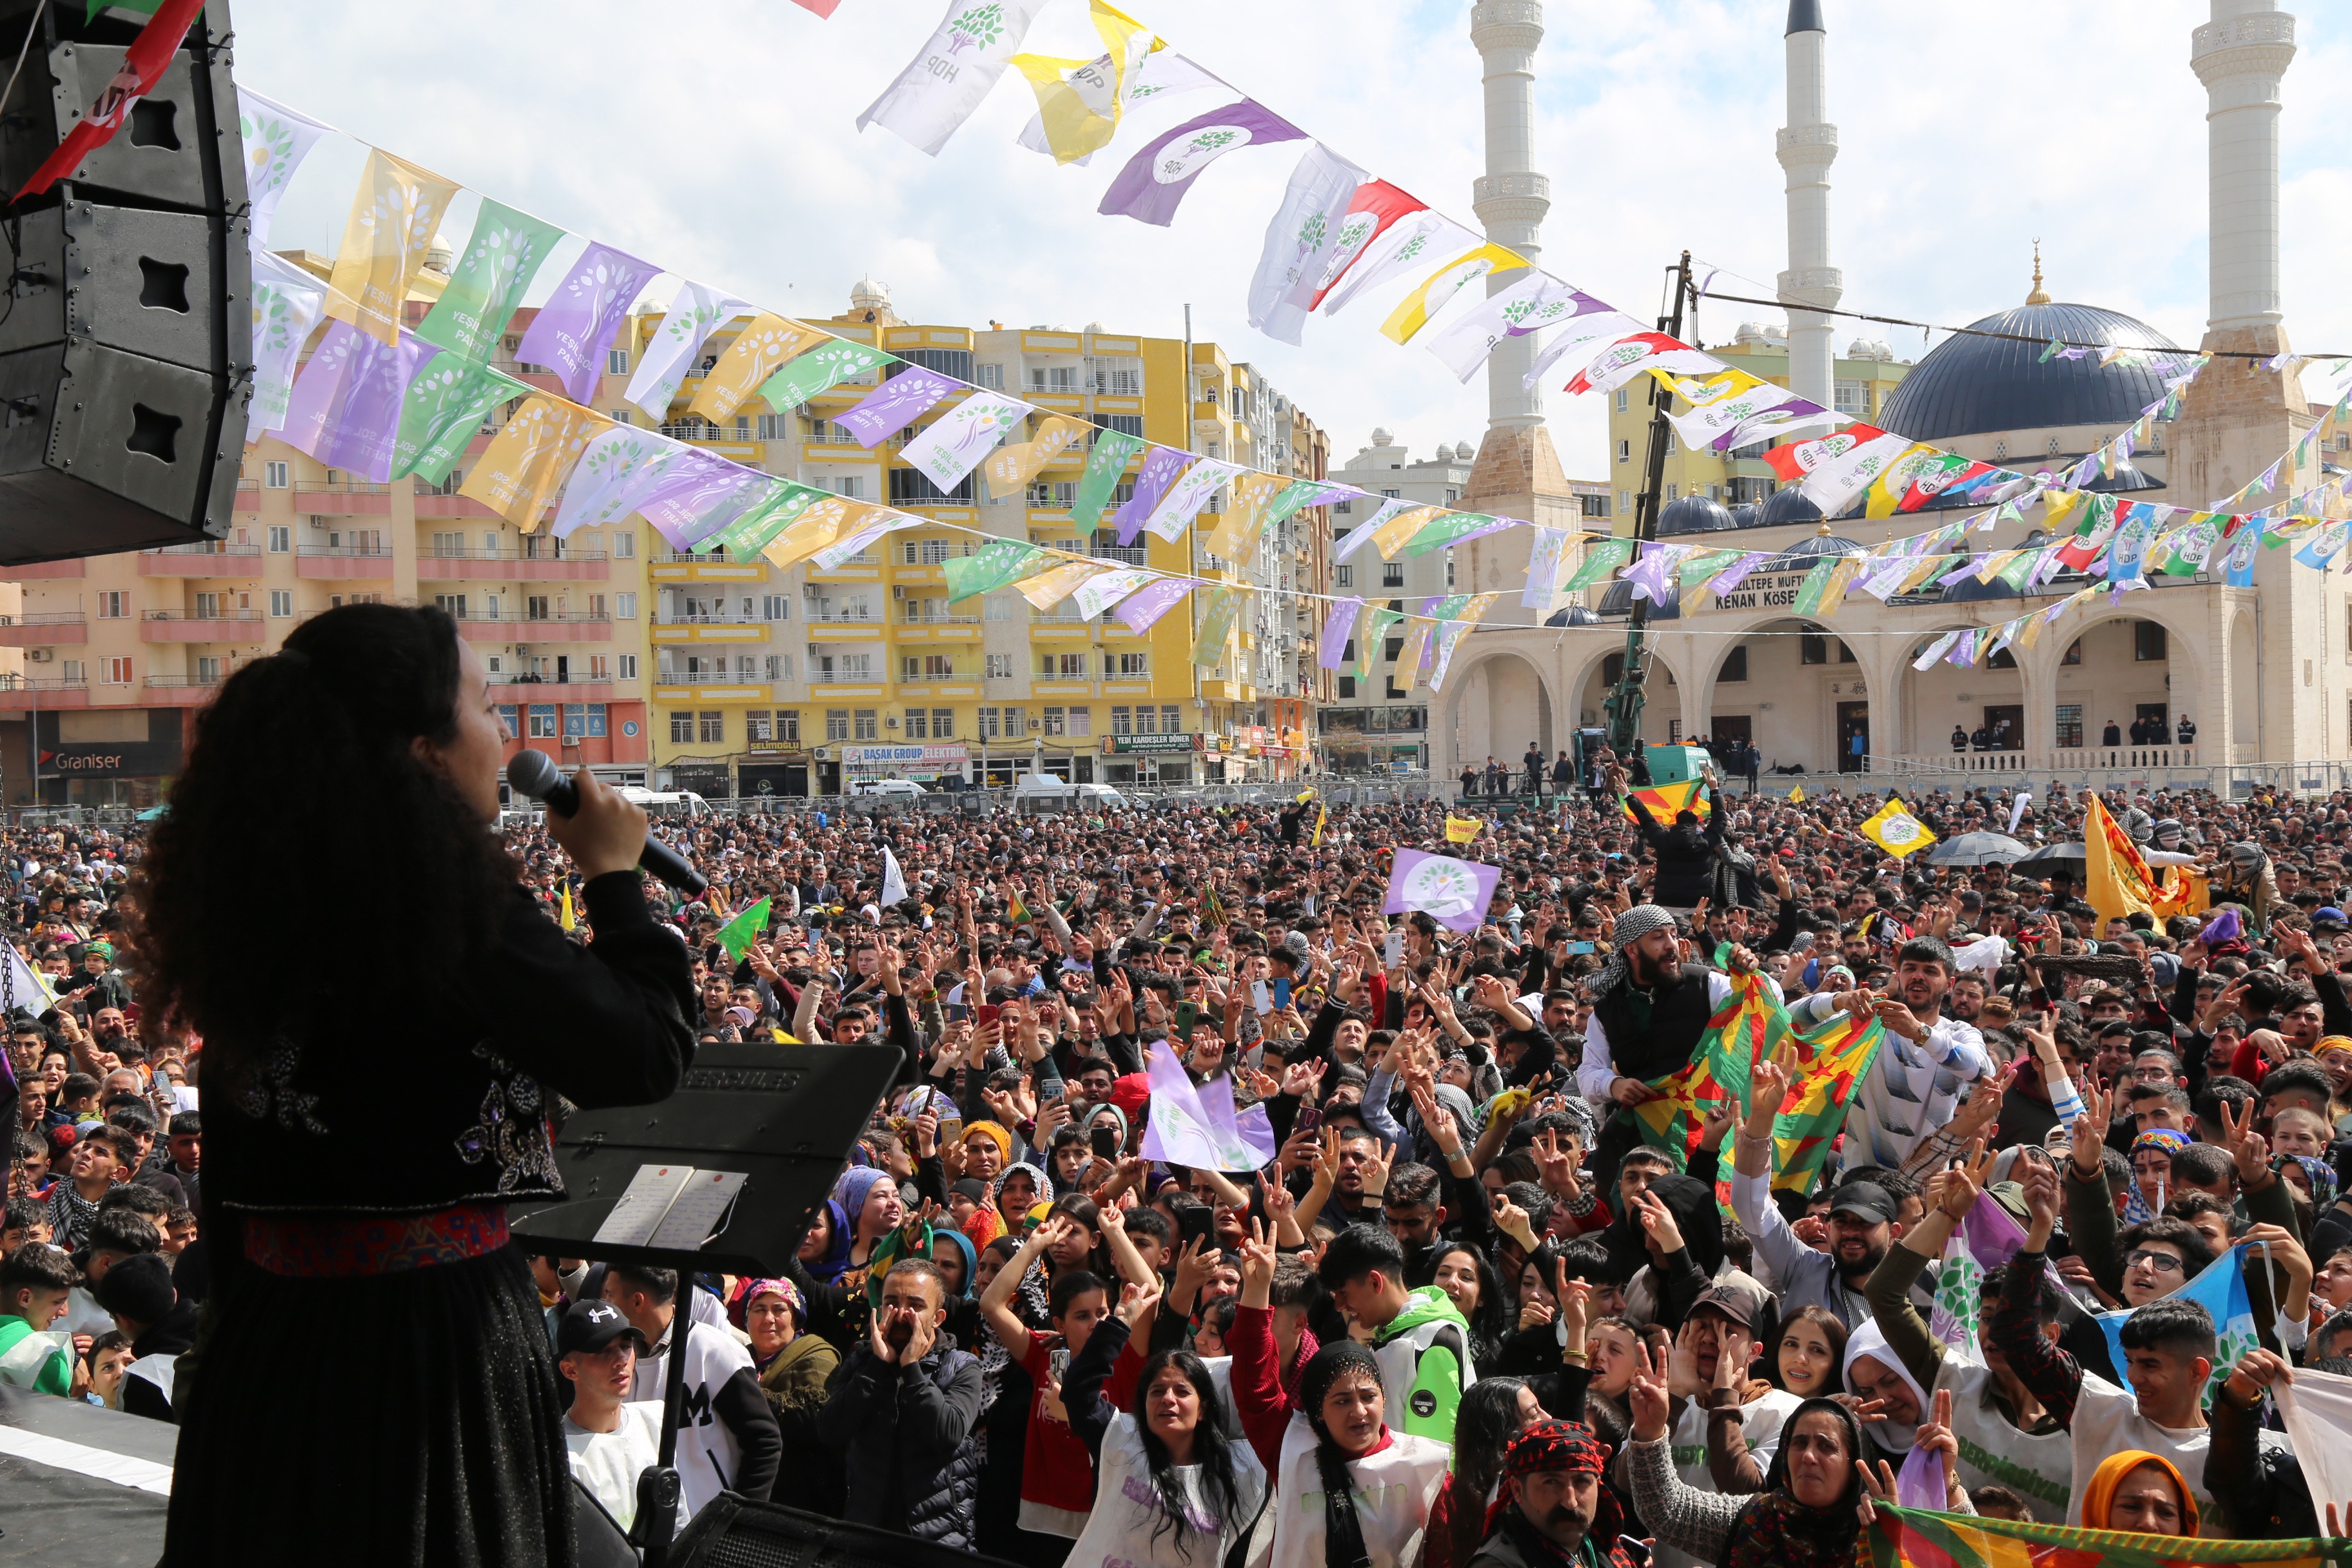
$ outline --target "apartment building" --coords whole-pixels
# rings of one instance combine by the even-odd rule
[[[753,402],[723,429],[685,413],[701,382],[688,375],[666,433],[778,474],[908,511],[942,526],[898,531],[834,569],[728,558],[721,550],[657,554],[649,565],[656,778],[709,795],[834,794],[864,779],[905,776],[935,787],[1004,784],[1030,770],[1086,783],[1142,784],[1290,776],[1300,765],[1311,687],[1297,658],[1302,572],[1311,570],[1319,508],[1272,529],[1252,563],[1216,563],[1203,548],[1224,510],[1216,498],[1186,540],[1118,542],[1114,526],[1081,530],[1068,516],[1087,451],[1074,449],[1016,495],[994,495],[977,471],[944,494],[901,454],[921,425],[867,451],[838,422],[878,381],[872,372],[785,411]],[[1287,401],[1212,344],[1193,344],[1189,430],[1182,341],[1114,333],[1104,327],[970,328],[906,322],[884,285],[866,279],[854,288],[848,310],[816,324],[916,364],[1111,429],[1269,468],[1294,462],[1300,417]],[[1084,620],[1070,603],[1038,612],[1011,587],[950,605],[943,565],[993,538],[1016,538],[1118,565],[1141,565],[1276,590],[1253,598],[1215,659],[1194,662],[1196,611],[1181,605],[1139,637],[1112,616]],[[723,330],[703,350],[707,369],[732,340]]]

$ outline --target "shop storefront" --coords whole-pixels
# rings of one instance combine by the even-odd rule
[[[761,752],[749,752],[737,767],[737,788],[744,799],[805,797],[809,794],[810,761],[805,753]]]
[[[9,741],[0,758],[0,773],[6,776],[10,802],[26,803],[37,763],[39,801],[45,805],[150,806],[160,803],[184,760],[182,709],[127,710],[74,710],[38,713],[34,742],[26,743],[23,721],[7,726]]]
[[[657,783],[657,788],[698,795],[706,800],[724,800],[731,797],[733,792],[730,764],[724,761],[698,760],[676,762],[656,773],[668,774],[667,784]]]
[[[1117,735],[1102,737],[1101,782],[1112,785],[1187,784],[1194,782],[1194,767],[1202,742],[1212,738],[1192,734]]]
[[[971,752],[963,742],[921,743],[844,745],[837,749],[841,780],[845,789],[865,781],[901,778],[922,784],[927,788],[959,788],[968,775]]]
[[[1427,709],[1417,706],[1356,708],[1334,707],[1322,710],[1318,716],[1326,767],[1332,772],[1347,773],[1385,773],[1414,771],[1425,765]]]

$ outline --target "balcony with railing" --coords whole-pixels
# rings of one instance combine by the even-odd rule
[[[37,709],[82,708],[90,705],[87,678],[38,677],[0,672],[0,711],[25,711]]]
[[[415,482],[413,514],[419,521],[442,521],[458,519],[499,519],[501,515],[481,502],[459,494],[444,492],[420,479]]]
[[[297,574],[299,578],[335,580],[389,580],[394,574],[394,552],[388,543],[360,545],[300,545],[298,551]]]
[[[458,632],[469,641],[519,644],[608,642],[613,639],[612,619],[607,616],[457,616]]]
[[[256,641],[259,637],[262,615],[251,609],[212,613],[151,611],[142,616],[140,625],[141,641],[152,644],[200,644]]]
[[[386,516],[390,512],[388,486],[365,482],[350,482],[334,484],[298,483],[294,488],[294,510],[304,514],[336,516]]]
[[[214,577],[250,578],[258,575],[262,552],[260,546],[211,541],[194,544],[173,546],[139,552],[138,572],[143,576]]]
[[[1140,545],[1125,547],[1098,545],[1091,548],[1088,552],[1093,559],[1130,566],[1140,566],[1149,564],[1147,548]]]
[[[488,678],[495,702],[508,705],[609,700],[615,683],[609,678],[581,677],[568,674],[562,677],[522,676],[495,676]]]
[[[416,577],[421,582],[608,581],[611,567],[604,551],[566,550],[558,554],[521,549],[480,550],[462,547],[453,550],[444,546],[418,554]]]
[[[221,685],[223,675],[152,676],[144,678],[142,684],[149,705],[195,707],[209,701]]]
[[[88,637],[87,624],[82,611],[0,616],[0,647],[21,647],[86,644]]]
[[[858,686],[872,687],[883,685],[888,679],[887,671],[880,668],[852,668],[830,669],[820,668],[810,670],[807,679],[811,686]]]

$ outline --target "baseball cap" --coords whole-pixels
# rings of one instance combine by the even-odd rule
[[[1830,1211],[1832,1215],[1854,1214],[1876,1223],[1891,1223],[1895,1219],[1897,1211],[1894,1200],[1883,1187],[1870,1182],[1853,1182],[1837,1189]]]
[[[569,1353],[603,1352],[616,1339],[625,1334],[635,1338],[640,1354],[647,1350],[644,1337],[617,1308],[598,1299],[573,1302],[566,1310],[557,1328],[557,1358]]]
[[[1742,1329],[1753,1328],[1755,1303],[1748,1291],[1727,1286],[1714,1286],[1701,1292],[1693,1302],[1690,1311],[1694,1313],[1711,1308]]]

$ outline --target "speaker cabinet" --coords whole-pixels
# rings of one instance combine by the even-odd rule
[[[210,0],[152,93],[132,108],[128,123],[49,192],[0,219],[8,278],[0,302],[0,566],[224,538],[233,509],[251,373],[251,293],[242,149],[227,46],[226,0]],[[17,89],[0,109],[0,177],[16,191],[79,122],[121,65],[139,22],[73,4],[34,6],[0,2],[0,52],[29,25],[37,26]]]

